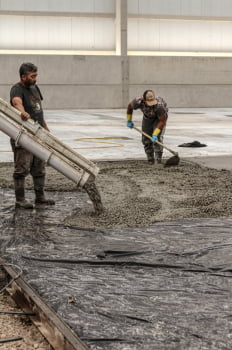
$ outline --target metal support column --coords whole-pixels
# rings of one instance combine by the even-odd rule
[[[122,85],[122,103],[123,107],[126,107],[129,101],[129,65],[127,53],[127,0],[116,0],[116,55],[121,55],[121,63]]]

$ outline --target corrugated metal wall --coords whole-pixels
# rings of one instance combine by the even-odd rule
[[[175,16],[202,16],[217,17],[221,16],[223,17],[227,17],[232,15],[232,7],[231,0],[128,0],[128,14],[151,15],[157,15],[162,16],[166,15]]]
[[[42,0],[38,1],[32,0],[17,1],[11,0],[0,0],[0,49],[51,50],[115,50],[115,4],[114,0],[88,0],[84,1],[76,0],[62,0],[58,1],[50,0]]]
[[[128,0],[128,51],[162,51],[209,52],[228,52],[232,50],[232,0],[161,0],[157,1],[147,0]]]
[[[115,13],[115,0],[39,0],[0,0],[0,49],[51,50],[97,50],[114,51],[116,44]],[[155,51],[218,52],[222,51],[229,52],[232,48],[232,0],[128,0],[128,51]]]
[[[94,13],[115,13],[115,1],[113,0],[61,0],[4,0],[0,0],[0,10],[19,11],[30,11],[37,12],[41,11],[50,12],[72,12],[89,13],[87,12]]]
[[[75,17],[53,16],[33,16],[11,15],[0,15],[0,49],[37,50],[115,50],[115,35],[114,20],[106,18],[91,18]]]
[[[231,78],[232,72],[232,0],[128,0],[128,17],[121,18],[115,14],[121,0],[0,0],[0,97],[8,100],[10,88],[18,79],[18,68],[23,61],[33,61],[39,68],[39,83],[45,97],[44,108],[114,108],[125,107],[128,101],[148,88],[153,88],[157,94],[165,97],[170,107],[232,107],[231,97],[232,91]],[[117,39],[121,33],[125,43],[128,22],[128,46],[130,51],[134,50],[138,55],[126,55],[126,44],[123,56],[116,55]],[[207,57],[197,57],[199,52],[215,52]],[[228,57],[215,57],[223,52],[229,52]],[[46,51],[40,52],[40,50],[56,50],[52,55]],[[85,50],[82,54],[72,50]],[[97,57],[97,49],[102,54]],[[21,52],[13,52],[14,48]],[[125,28],[121,25],[122,18]],[[187,57],[183,56],[187,50]],[[107,56],[110,52],[114,56]]]

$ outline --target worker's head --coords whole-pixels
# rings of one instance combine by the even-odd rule
[[[28,87],[35,84],[36,83],[37,75],[37,67],[32,63],[24,63],[20,66],[19,71],[21,81],[24,86]]]
[[[143,95],[143,98],[145,102],[148,106],[152,106],[157,104],[158,103],[155,97],[155,93],[151,90],[146,90]]]

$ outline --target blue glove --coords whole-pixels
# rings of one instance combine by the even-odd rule
[[[152,142],[153,143],[157,141],[158,140],[158,136],[157,136],[153,134],[152,137],[151,143]]]
[[[134,127],[134,125],[133,121],[127,121],[127,127],[132,128]]]

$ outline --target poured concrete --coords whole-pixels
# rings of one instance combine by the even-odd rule
[[[125,127],[125,110],[102,110],[46,111],[47,120],[52,132],[63,141],[86,157],[95,161],[102,167],[97,180],[106,210],[102,216],[94,217],[91,203],[85,193],[77,192],[74,185],[51,168],[47,168],[47,194],[56,200],[56,206],[37,206],[33,211],[15,210],[12,175],[13,169],[12,152],[0,152],[9,158],[10,164],[0,164],[0,198],[1,254],[8,260],[23,268],[24,278],[73,330],[91,350],[138,350],[200,349],[213,350],[230,349],[231,345],[231,209],[232,205],[231,186],[231,130],[230,126],[232,111],[228,109],[218,110],[195,110],[171,109],[164,142],[180,154],[181,162],[177,167],[165,168],[159,165],[150,166],[146,161],[139,133]],[[196,140],[208,146],[200,148],[184,148],[177,145]],[[27,199],[34,201],[31,181],[27,183]],[[1,134],[1,147],[9,147],[9,138]],[[220,170],[202,168],[191,163],[195,161]],[[138,127],[141,123],[141,114],[135,112],[134,121]],[[165,151],[165,158],[171,155]]]

